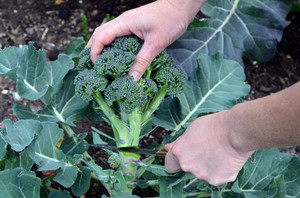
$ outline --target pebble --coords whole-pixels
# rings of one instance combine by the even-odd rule
[[[6,95],[10,92],[9,91],[5,89],[1,91],[1,94]]]
[[[17,92],[12,92],[13,100],[17,102],[17,101],[21,101],[22,98],[20,96]]]

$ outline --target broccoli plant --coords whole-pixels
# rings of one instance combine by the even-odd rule
[[[111,125],[113,132],[116,145],[120,148],[139,147],[139,141],[141,138],[141,132],[150,120],[162,101],[167,95],[174,96],[183,92],[185,81],[187,77],[183,68],[177,66],[171,57],[164,51],[157,56],[154,61],[152,61],[144,75],[138,82],[134,81],[133,77],[128,75],[132,65],[136,60],[136,55],[142,45],[142,41],[136,37],[132,36],[118,37],[110,45],[105,47],[94,63],[90,59],[90,48],[85,49],[81,52],[78,67],[81,70],[75,78],[74,82],[75,86],[75,94],[88,102],[91,102],[95,111],[101,111],[105,116],[105,121]],[[120,152],[121,168],[122,172],[133,177],[132,183],[137,175],[135,162],[139,160],[140,156],[126,153],[127,152]]]

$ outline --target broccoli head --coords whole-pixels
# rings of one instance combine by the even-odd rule
[[[93,101],[93,106],[96,111],[101,110],[107,118],[106,120],[111,124],[116,138],[120,140],[117,144],[122,147],[125,146],[136,146],[138,142],[138,137],[142,128],[150,119],[166,95],[175,96],[183,91],[186,78],[186,74],[184,70],[176,65],[173,59],[164,51],[157,56],[150,64],[146,72],[138,82],[134,81],[133,77],[127,75],[136,60],[136,55],[141,48],[143,44],[142,40],[134,36],[125,36],[116,39],[109,45],[104,48],[102,52],[97,58],[94,65],[90,59],[90,49],[84,49],[80,55],[78,68],[82,70],[75,79],[75,89],[76,95],[88,101]]]

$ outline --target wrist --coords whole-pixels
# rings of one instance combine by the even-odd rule
[[[254,145],[252,142],[252,138],[250,138],[247,129],[246,130],[244,126],[243,128],[243,122],[241,122],[241,116],[239,113],[239,104],[238,104],[231,109],[225,112],[224,111],[223,120],[223,126],[225,129],[225,136],[226,140],[231,147],[237,152],[244,154],[249,153],[251,153],[255,151]]]
[[[168,4],[175,8],[175,11],[179,11],[177,12],[182,15],[182,17],[186,19],[187,26],[190,22],[192,22],[194,18],[200,10],[200,9],[206,1],[207,0],[164,0],[168,2]]]

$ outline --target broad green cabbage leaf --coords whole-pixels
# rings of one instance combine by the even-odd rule
[[[23,60],[23,58],[27,51],[27,47],[25,46],[19,48],[17,47],[12,47],[6,48],[2,50],[0,48],[0,74],[6,75],[7,76],[11,79],[15,81],[16,81],[16,72],[20,65]]]
[[[8,120],[4,120],[1,124],[2,124],[6,127],[5,128],[1,134],[0,132],[0,134],[7,144],[10,144],[12,149],[18,152],[24,150],[26,146],[30,145],[34,139],[35,135],[39,133],[42,128],[42,127],[39,121],[33,120],[20,120],[16,122],[13,125],[12,121],[7,119]]]
[[[51,97],[50,102],[45,108],[41,110],[36,113],[32,112],[31,110],[19,105],[15,104],[14,105],[13,109],[18,119],[34,119],[42,121],[61,122],[69,125],[74,126],[73,121],[79,121],[84,116],[85,110],[89,104],[81,98],[75,96],[74,86],[73,81],[78,72],[74,71],[70,71],[63,81],[63,86]]]
[[[74,67],[74,63],[71,58],[63,54],[58,56],[58,60],[50,62],[46,62],[46,52],[41,50],[37,51],[33,45],[33,42],[30,42],[27,50],[24,54],[23,58],[19,65],[17,72],[17,86],[18,94],[22,97],[31,100],[36,100],[42,98],[47,92],[51,92],[55,91],[60,88],[62,80],[69,70]]]
[[[168,52],[178,61],[180,65],[184,67],[188,74],[192,73],[193,69],[197,67],[196,60],[201,52],[211,56],[218,52],[222,52],[225,59],[235,60],[243,66],[243,57],[265,62],[272,58],[276,51],[277,41],[281,40],[283,29],[289,24],[285,19],[291,7],[291,1],[287,0],[225,0],[207,0],[201,10],[203,14],[209,17],[201,20],[196,19],[189,27],[188,31],[168,48]]]
[[[16,169],[9,170],[5,170],[0,172],[0,191],[1,197],[12,198],[20,197],[29,198],[39,198],[40,196],[40,189],[41,179],[35,176],[34,172],[23,170],[25,169],[19,168],[14,168]]]

